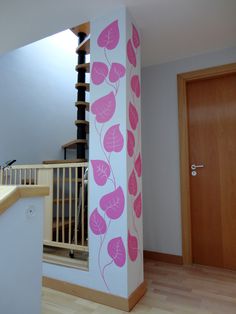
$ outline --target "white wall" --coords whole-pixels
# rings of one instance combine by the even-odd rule
[[[144,249],[149,250],[178,255],[182,255],[181,230],[180,205],[179,159],[178,124],[177,82],[176,74],[180,73],[229,63],[236,62],[236,48],[232,48],[212,53],[196,56],[173,62],[150,67],[144,68],[142,72],[142,135],[143,165],[144,169],[143,174],[144,216]]]
[[[75,66],[77,62],[76,59],[75,48],[77,44],[77,37],[70,31],[66,31],[11,52],[0,57],[0,164],[4,161],[10,159],[17,159],[17,163],[40,163],[44,160],[53,159],[58,159],[63,157],[63,153],[61,149],[61,145],[68,141],[76,137],[76,129],[73,122],[76,118],[76,110],[74,103],[76,100],[76,91],[74,87],[76,80]]]
[[[31,314],[41,314],[41,293],[43,237],[43,197],[37,198],[29,198],[21,199],[14,204],[3,213],[0,217],[0,245],[2,252],[0,260],[0,312],[6,314],[16,314],[20,313]],[[28,212],[32,210],[32,215]]]

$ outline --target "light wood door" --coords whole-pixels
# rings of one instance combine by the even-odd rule
[[[190,197],[191,215],[192,247],[193,263],[236,269],[236,74],[222,76],[213,78],[192,81],[187,83],[187,102],[189,130],[189,145]],[[196,168],[197,175],[192,177],[190,168],[192,164],[198,165],[203,164],[205,168]]]

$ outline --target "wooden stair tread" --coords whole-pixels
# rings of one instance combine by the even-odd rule
[[[91,23],[88,22],[84,23],[80,25],[72,27],[71,30],[77,37],[78,35],[79,34],[77,33],[82,32],[88,35],[90,32],[90,24]]]
[[[86,51],[87,54],[91,53],[90,52],[90,35],[88,35],[83,42],[81,42],[78,46],[76,50],[76,54],[77,53],[80,51]]]
[[[85,125],[85,132],[88,133],[89,133],[89,122],[85,120],[75,120],[75,124],[76,126],[81,125]]]
[[[81,69],[83,69],[87,72],[90,72],[90,63],[82,63],[84,64],[80,64],[76,65],[75,70],[77,71]]]
[[[79,140],[74,140],[67,143],[63,145],[62,146],[63,149],[67,148],[68,150],[68,148],[71,149],[76,149],[77,144],[87,144],[87,140],[85,139],[77,139]]]
[[[88,126],[89,124],[89,122],[85,120],[75,120],[75,125],[82,124],[84,124]]]
[[[65,218],[64,220],[64,224],[65,226],[69,226],[69,218]],[[53,229],[56,229],[57,223],[57,222],[54,218],[53,223]],[[62,226],[62,220],[60,219],[58,223],[60,229]],[[71,223],[74,223],[75,221],[75,219],[71,219]]]
[[[43,164],[60,164],[75,163],[80,163],[87,162],[87,160],[85,159],[74,159],[70,160],[49,160],[43,161]]]
[[[87,108],[85,108],[88,112],[89,110],[89,102],[81,101],[77,101],[76,103],[75,101],[75,106],[80,107],[80,106],[84,106]]]
[[[65,178],[65,180],[64,180],[66,183],[69,182],[75,182],[82,183],[82,179],[80,178],[77,179],[77,180],[74,178],[73,177],[70,181],[69,178]],[[57,178],[59,179],[55,178],[53,180],[54,183],[57,183],[57,181],[62,182],[63,181],[63,178]]]
[[[44,253],[43,256],[43,261],[49,263],[57,265],[60,265],[72,268],[75,268],[83,270],[88,270],[88,261],[85,261],[76,259],[72,259],[69,257],[60,256],[53,254],[48,253]]]
[[[86,91],[89,91],[90,89],[90,84],[88,83],[76,83],[75,86],[75,88],[78,88],[82,87],[86,89]]]
[[[70,200],[69,198],[64,198],[64,202],[69,202]],[[63,202],[63,199],[58,199],[58,202],[61,203]],[[71,201],[71,202],[75,202],[75,198],[71,198]],[[53,199],[53,203],[57,203],[57,199]],[[78,199],[79,201],[79,198]]]

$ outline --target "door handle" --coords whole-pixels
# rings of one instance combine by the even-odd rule
[[[197,165],[193,164],[192,163],[191,168],[192,170],[196,170],[198,168],[204,168],[204,165],[202,164]]]

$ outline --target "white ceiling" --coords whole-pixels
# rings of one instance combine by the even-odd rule
[[[112,9],[125,5],[129,8],[130,12],[135,19],[141,31],[142,39],[142,62],[143,66],[166,62],[194,55],[217,50],[229,47],[236,46],[236,0],[82,0],[0,0],[0,54],[27,44],[89,20],[94,17],[104,15]]]

